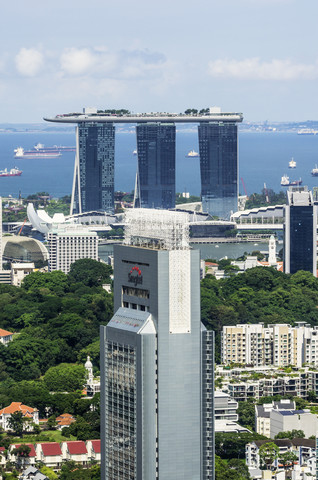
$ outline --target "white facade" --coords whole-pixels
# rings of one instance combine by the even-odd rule
[[[92,232],[85,229],[80,225],[69,225],[65,226],[60,226],[47,234],[47,238],[49,246],[49,271],[60,270],[67,274],[69,272],[71,264],[80,259],[87,258],[98,260],[98,237],[96,232]]]
[[[34,263],[30,262],[28,263],[12,263],[11,266],[11,283],[12,285],[20,287],[25,277],[34,271],[35,266]]]
[[[256,432],[269,438],[270,436],[270,413],[273,409],[280,411],[280,410],[295,409],[295,401],[285,400],[283,399],[278,402],[274,402],[267,404],[259,405],[255,405],[255,428]]]
[[[271,365],[280,367],[292,365],[299,368],[305,363],[308,364],[318,365],[318,327],[312,327],[304,322],[298,322],[297,326],[293,327],[287,324],[273,324],[266,327],[262,324],[245,324],[233,326],[223,326],[221,345],[222,364],[236,363],[247,364],[256,366]]]
[[[305,438],[309,438],[311,436],[316,436],[318,424],[317,415],[311,414],[309,410],[300,411],[294,410],[286,411],[282,411],[272,410],[270,413],[270,438],[274,438],[278,433],[288,431],[297,430],[301,430],[305,433]]]

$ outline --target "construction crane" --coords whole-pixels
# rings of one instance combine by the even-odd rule
[[[25,224],[27,220],[27,218],[26,218],[23,223],[18,233],[18,235],[20,235]]]
[[[245,185],[243,178],[241,176],[241,180],[245,194],[248,199],[248,195]]]

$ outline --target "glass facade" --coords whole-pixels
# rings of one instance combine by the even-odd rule
[[[290,206],[290,227],[289,231],[290,245],[290,273],[295,273],[299,270],[303,270],[313,272],[313,207],[310,205],[305,205],[301,206]]]
[[[86,122],[78,125],[78,146],[79,166],[81,207],[82,212],[97,210],[101,210],[110,213],[114,213],[114,159],[115,137],[115,126],[111,123],[90,123]],[[79,213],[79,197],[78,188],[75,189],[75,213]]]
[[[121,344],[108,340],[105,351],[105,369],[107,377],[106,405],[105,403],[107,421],[105,426],[107,439],[106,446],[107,453],[106,478],[122,480],[132,480],[136,479],[136,460],[137,456],[136,451],[136,360],[135,349],[131,346]]]
[[[140,193],[140,206],[146,208],[160,208],[167,209],[175,207],[175,147],[176,131],[174,123],[159,123],[152,123],[138,124],[136,128],[137,138],[138,166],[138,173]]]
[[[201,186],[202,209],[211,215],[226,219],[230,217],[231,212],[237,211],[238,205],[238,150],[237,127],[236,123],[232,122],[225,123],[221,122],[201,122],[198,127],[200,160]]]

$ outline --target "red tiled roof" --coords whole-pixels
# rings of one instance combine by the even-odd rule
[[[91,440],[92,445],[95,452],[96,453],[101,453],[101,441],[99,440]]]
[[[0,337],[3,337],[13,335],[13,333],[0,328]]]
[[[0,447],[0,452],[3,452],[5,449],[5,447]]]
[[[75,420],[74,418],[66,418],[64,419],[63,419],[59,421],[58,422],[58,426],[69,426],[76,421]]]
[[[26,416],[31,413],[32,414],[36,409],[33,408],[22,404],[22,402],[12,402],[10,405],[0,410],[0,415],[5,414],[11,414],[20,411],[22,412],[24,416]]]
[[[33,444],[15,444],[10,446],[13,448],[18,448],[22,445],[27,445],[31,450],[29,454],[29,457],[36,457],[36,454],[35,449]]]
[[[66,413],[61,415],[57,417],[56,416],[56,421],[57,421],[67,418],[74,418],[73,415]]]
[[[53,442],[49,442],[51,443],[40,443],[44,456],[57,456],[62,454],[61,448],[59,443]]]
[[[71,455],[83,454],[87,454],[87,451],[86,446],[84,441],[73,441],[69,442],[65,442],[67,443],[68,450]]]

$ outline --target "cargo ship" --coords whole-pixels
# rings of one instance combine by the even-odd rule
[[[45,147],[44,144],[39,143],[35,145],[34,144],[34,149],[38,151],[45,152],[57,151],[62,153],[65,152],[74,152],[76,151],[76,147],[74,146],[60,146],[56,145],[48,147]]]
[[[17,176],[21,176],[22,172],[23,171],[19,170],[16,166],[8,171],[6,167],[4,170],[0,170],[0,177],[6,177]]]
[[[290,181],[288,176],[287,175],[283,175],[281,179],[281,186],[300,186],[302,183],[302,179],[300,178],[299,180],[291,181]]]
[[[316,177],[317,175],[318,177],[318,168],[316,163],[315,168],[312,169],[311,174],[311,175]]]
[[[25,150],[21,147],[19,147],[14,150],[14,157],[17,158],[56,158],[61,156],[62,154],[60,151],[56,150],[49,150],[45,149],[43,150],[39,149]]]

